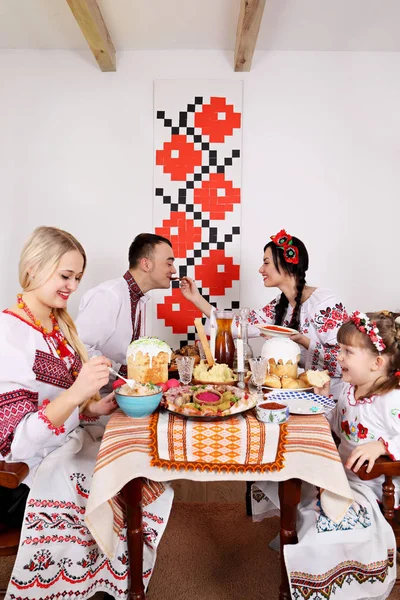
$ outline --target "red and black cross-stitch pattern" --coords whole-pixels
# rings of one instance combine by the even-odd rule
[[[157,108],[155,115],[158,129],[162,128],[162,142],[156,145],[155,209],[156,221],[155,233],[170,239],[173,246],[179,278],[186,275],[194,278],[203,296],[210,302],[224,308],[239,308],[239,293],[240,209],[241,193],[240,189],[241,127],[241,113],[226,96],[196,96],[173,115]],[[176,334],[180,336],[182,345],[195,340],[194,318],[200,315],[199,311],[181,295],[177,280],[171,290],[157,306],[157,317]],[[163,208],[161,219],[156,206]]]

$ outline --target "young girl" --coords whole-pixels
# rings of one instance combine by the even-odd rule
[[[107,591],[116,599],[126,599],[128,583],[127,537],[122,535],[115,559],[108,560],[97,545],[84,522],[86,502],[103,428],[97,424],[97,416],[110,414],[116,407],[113,393],[99,400],[98,391],[108,382],[110,361],[102,355],[88,361],[85,347],[78,338],[75,326],[67,311],[68,297],[76,290],[85,270],[86,258],[83,248],[75,238],[66,232],[50,227],[38,227],[23,248],[20,261],[20,282],[22,290],[13,306],[0,314],[0,452],[6,462],[23,461],[29,465],[29,475],[17,491],[17,497],[1,494],[7,505],[1,508],[8,511],[7,520],[23,518],[21,542],[6,597],[10,599],[64,598],[66,591],[78,600],[89,598],[97,591]],[[168,489],[151,506],[150,510],[160,518],[153,527],[154,537],[151,541],[151,550],[146,547],[144,565],[147,583],[155,558],[155,549],[166,524],[172,500],[172,491]]]
[[[382,478],[362,482],[356,474],[363,463],[368,462],[367,472],[371,470],[377,458],[385,454],[394,460],[400,460],[400,328],[390,313],[361,314],[357,312],[339,329],[338,338],[340,346],[339,361],[342,367],[343,381],[337,405],[328,416],[332,429],[340,440],[339,451],[354,493],[355,504],[349,509],[341,523],[336,524],[325,516],[320,506],[317,490],[303,483],[302,499],[299,508],[298,528],[299,544],[285,547],[285,560],[293,598],[349,600],[388,598],[396,577],[396,544],[392,529],[383,517],[378,504],[382,497]],[[399,479],[394,478],[398,506]],[[260,487],[272,499],[271,491],[262,483]],[[252,507],[258,512],[262,511],[262,501]],[[327,395],[328,389],[315,391]]]
[[[339,348],[337,342],[337,332],[342,323],[348,318],[343,304],[329,289],[308,286],[305,279],[309,264],[308,252],[303,242],[296,237],[288,235],[284,229],[271,238],[264,248],[263,263],[259,270],[265,287],[276,287],[282,292],[274,300],[259,310],[252,310],[249,315],[249,337],[259,336],[261,331],[253,325],[260,324],[276,324],[290,327],[299,331],[292,339],[300,345],[302,350],[300,365],[306,369],[327,369],[332,377],[338,379],[341,373],[337,358]],[[183,295],[195,304],[209,318],[213,308],[200,294],[193,280],[184,277],[180,284]]]

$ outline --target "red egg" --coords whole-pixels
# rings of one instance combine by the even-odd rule
[[[161,388],[163,392],[166,392],[168,388],[168,384],[166,382],[164,383],[157,383],[156,385]]]
[[[179,380],[175,379],[169,379],[166,384],[168,388],[178,387],[180,384]]]
[[[125,384],[125,381],[121,379],[117,379],[113,382],[112,386],[113,390],[114,390],[119,387]]]

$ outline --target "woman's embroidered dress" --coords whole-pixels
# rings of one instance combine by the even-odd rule
[[[354,494],[355,502],[339,524],[334,523],[322,512],[316,488],[303,483],[297,523],[299,541],[297,545],[285,546],[284,556],[289,579],[292,598],[310,600],[359,600],[368,599],[383,600],[389,596],[396,577],[396,544],[392,528],[383,517],[378,504],[382,497],[382,478],[363,482],[351,471],[346,470]],[[342,389],[337,405],[329,416],[332,429],[341,440],[339,452],[344,463],[352,451],[361,444],[382,439],[393,459],[400,460],[400,391],[396,390],[382,396],[377,396],[365,401],[354,400],[354,387],[342,383]],[[268,506],[268,500],[278,507],[277,487],[267,483],[256,484],[261,491],[255,490],[253,497],[253,510],[255,514],[265,513]],[[398,504],[399,478],[393,478],[396,487]]]
[[[69,595],[79,600],[89,598],[97,591],[105,591],[118,600],[126,599],[129,579],[126,531],[122,532],[115,556],[110,560],[103,554],[84,522],[85,511],[92,475],[103,429],[99,424],[80,421],[78,407],[60,428],[53,428],[43,412],[42,404],[54,399],[71,386],[81,368],[81,361],[71,347],[72,357],[60,358],[50,340],[36,327],[5,311],[0,317],[0,452],[6,461],[23,461],[29,465],[29,475],[24,482],[30,487],[19,550],[6,596],[7,600],[11,599],[54,600]],[[169,516],[173,494],[172,489],[160,487],[160,496],[146,507],[145,540],[143,576],[146,587],[155,562],[156,550]]]
[[[316,288],[309,298],[301,304],[300,310],[298,331],[310,339],[310,345],[308,350],[301,346],[301,355],[300,366],[306,370],[310,369],[319,370],[328,370],[331,377],[338,379],[341,375],[341,369],[338,360],[339,347],[337,343],[337,335],[339,327],[349,318],[343,304],[330,290],[323,288]],[[248,318],[249,322],[248,336],[253,337],[260,335],[260,331],[253,325],[260,324],[274,324],[276,307],[280,299],[280,295],[261,309],[251,311]],[[293,312],[293,307],[289,305],[281,325],[289,327]]]

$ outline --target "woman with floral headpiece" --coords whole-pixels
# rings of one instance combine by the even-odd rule
[[[309,286],[306,282],[306,274],[309,264],[308,252],[303,242],[296,237],[288,235],[284,229],[271,238],[264,248],[263,263],[259,270],[266,288],[277,287],[281,293],[271,302],[259,310],[252,310],[249,315],[249,337],[255,337],[261,334],[256,325],[271,324],[280,325],[296,329],[299,333],[290,337],[300,345],[302,351],[300,365],[306,369],[322,370],[326,369],[336,382],[342,373],[337,358],[339,348],[337,344],[337,332],[342,323],[346,321],[348,317],[343,304],[329,289]],[[195,304],[209,318],[213,308],[200,294],[193,280],[184,277],[180,284],[183,295]]]

